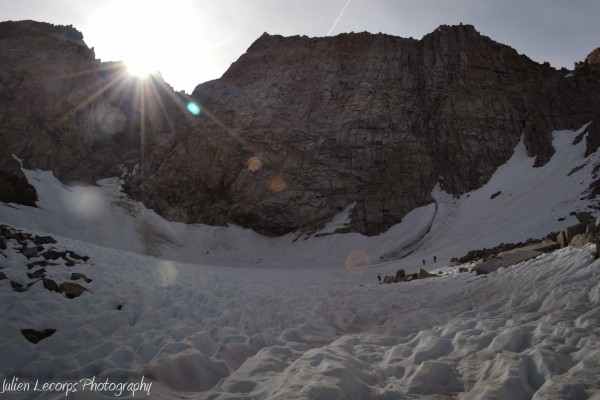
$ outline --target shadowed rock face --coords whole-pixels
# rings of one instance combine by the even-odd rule
[[[157,95],[141,104],[135,100],[140,84],[120,76],[118,66],[99,63],[71,27],[47,27],[44,36],[5,34],[5,25],[0,23],[0,58],[8,60],[0,71],[0,172],[16,175],[21,171],[12,154],[24,159],[24,166],[53,170],[61,179],[87,181],[128,171],[139,161],[140,172],[127,175],[125,187],[128,193],[171,220],[217,224],[235,223],[268,234],[280,235],[296,229],[312,229],[353,203],[351,230],[373,235],[388,229],[412,209],[431,202],[430,192],[436,184],[455,195],[478,188],[508,159],[522,134],[536,165],[542,165],[552,157],[551,130],[577,128],[593,119],[600,104],[600,74],[597,63],[581,63],[571,75],[536,63],[512,49],[479,34],[472,26],[443,26],[419,40],[361,33],[322,38],[261,36],[220,79],[199,85],[191,95],[204,110],[199,118],[189,120],[181,110],[184,99],[162,83],[153,90]],[[588,152],[598,148],[598,121],[589,126]]]
[[[0,57],[2,64],[0,71],[0,186],[0,200],[5,201],[33,205],[36,199],[35,189],[28,184],[20,169],[19,162],[12,157],[13,154],[33,160],[41,167],[51,167],[47,160],[51,157],[65,157],[65,162],[69,164],[69,154],[59,154],[52,142],[52,134],[57,130],[50,128],[46,132],[40,133],[49,124],[57,125],[55,119],[66,98],[75,88],[75,84],[61,90],[62,82],[58,76],[88,69],[94,61],[93,54],[83,43],[81,33],[70,27],[63,27],[29,21],[21,22],[5,22],[0,25]],[[69,137],[74,149],[79,145],[75,137]]]
[[[573,76],[536,63],[511,48],[495,42],[466,26],[443,26],[420,40],[362,33],[322,38],[261,36],[220,79],[199,85],[192,94],[207,112],[190,133],[173,145],[169,154],[154,153],[156,168],[148,168],[144,180],[132,181],[131,193],[173,220],[221,224],[233,222],[269,234],[282,234],[295,229],[313,227],[354,202],[351,230],[376,235],[396,223],[411,209],[431,202],[430,191],[439,182],[444,189],[457,195],[484,185],[498,166],[506,162],[523,132],[528,150],[539,166],[548,161],[553,152],[549,133],[554,129],[576,128],[591,120],[599,103],[597,73],[579,70]]]
[[[103,63],[95,59],[94,52],[85,45],[82,34],[71,26],[65,27],[32,21],[0,22],[0,138],[0,201],[33,205],[36,198],[35,189],[28,184],[14,155],[23,160],[23,167],[51,170],[63,181],[92,183],[99,178],[121,174],[122,165],[132,165],[139,162],[143,151],[140,132],[143,125],[146,136],[145,146],[149,147],[160,134],[168,133],[169,129],[165,115],[160,111],[157,96],[148,96],[142,105],[135,95],[143,89],[139,81],[127,75],[121,63]],[[172,98],[178,96],[158,78],[154,78],[156,89],[169,115],[177,120],[180,116]]]
[[[1,168],[8,173],[19,172],[19,165],[10,155],[15,154],[26,161],[26,165],[47,169],[53,168],[61,175],[76,164],[82,149],[90,147],[93,139],[86,135],[86,125],[94,124],[94,119],[84,113],[88,111],[86,107],[78,107],[87,96],[85,92],[92,83],[89,72],[86,77],[81,71],[92,71],[99,66],[92,52],[82,41],[82,35],[72,27],[62,27],[30,21],[18,22],[8,22],[0,24],[0,55],[2,62],[0,73],[0,136],[3,145],[0,149]],[[68,146],[60,145],[69,142]]]

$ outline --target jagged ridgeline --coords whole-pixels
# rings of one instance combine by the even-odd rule
[[[315,230],[337,213],[353,204],[348,230],[374,235],[399,222],[410,210],[432,202],[431,191],[438,182],[444,190],[457,195],[481,187],[510,156],[521,135],[537,166],[543,165],[552,157],[551,132],[556,129],[575,129],[589,122],[588,152],[594,152],[600,143],[600,67],[593,53],[572,72],[540,64],[478,33],[472,25],[444,26],[416,41],[382,34],[355,33],[322,38],[262,36],[219,79],[198,85],[191,96],[204,111],[194,118],[181,106],[186,100],[158,78],[143,105],[135,101],[136,81],[126,77],[113,84],[122,70],[99,62],[79,38],[54,32],[58,28],[32,22],[0,23],[0,57],[5,61],[0,73],[0,180],[4,186],[18,187],[19,169],[11,154],[23,159],[24,167],[50,169],[62,180],[91,180],[124,172],[126,192],[169,219],[191,223],[238,224],[266,234],[279,235],[298,229]],[[32,25],[39,36],[1,32],[29,30]],[[120,121],[116,128],[105,120]]]

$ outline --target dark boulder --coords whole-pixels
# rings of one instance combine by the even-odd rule
[[[29,259],[29,258],[33,258],[38,257],[38,254],[39,250],[37,246],[33,246],[35,247],[31,247],[25,248],[20,251],[23,255]]]
[[[437,275],[435,274],[430,273],[427,271],[421,268],[418,273],[418,279],[428,278],[437,277]]]
[[[66,251],[61,252],[53,250],[48,250],[41,254],[41,256],[46,260],[56,260],[60,258],[61,258],[65,259],[66,255]]]
[[[31,343],[36,344],[42,340],[52,335],[56,332],[56,329],[46,329],[39,331],[32,329],[21,329],[21,332],[26,339]]]
[[[72,272],[70,280],[77,280],[82,279],[86,282],[88,283],[92,282],[92,279],[88,278],[85,274],[81,273],[73,273]]]
[[[53,237],[49,236],[36,236],[38,235],[34,236],[32,240],[36,245],[51,244],[56,244],[57,242]]]
[[[59,287],[55,281],[51,279],[47,278],[42,279],[42,280],[44,288],[50,291],[59,292]]]
[[[78,297],[85,291],[87,291],[88,290],[84,287],[75,283],[63,282],[59,287],[59,292],[61,293],[65,293],[65,297],[72,299]]]
[[[58,265],[54,263],[50,263],[44,260],[38,260],[40,261],[35,261],[27,264],[27,268],[30,269],[31,269],[37,266],[43,267],[47,266]]]
[[[13,291],[20,293],[25,292],[27,289],[21,283],[14,281],[10,281],[10,284],[13,289]]]
[[[31,279],[41,279],[45,277],[45,272],[47,271],[43,268],[41,268],[32,273],[27,273],[27,276]]]
[[[78,254],[73,251],[67,251],[66,253],[71,259],[76,260],[80,260],[86,262],[90,259],[89,258],[88,256],[82,256]]]

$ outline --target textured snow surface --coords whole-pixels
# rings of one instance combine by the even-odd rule
[[[150,398],[221,399],[568,399],[600,398],[600,262],[593,258],[594,247],[563,249],[485,276],[466,273],[390,285],[378,285],[376,275],[420,268],[424,259],[429,271],[452,271],[447,260],[474,249],[541,236],[575,222],[568,212],[585,209],[590,202],[581,199],[591,180],[596,158],[584,158],[585,141],[573,146],[572,141],[578,132],[555,132],[556,153],[546,167],[534,169],[520,142],[513,157],[483,188],[455,199],[437,188],[433,193],[436,203],[411,212],[402,223],[379,236],[368,238],[353,234],[308,237],[290,234],[282,238],[265,238],[238,227],[217,228],[170,223],[120,193],[117,180],[106,180],[92,188],[63,186],[47,172],[27,171],[28,177],[40,192],[39,209],[0,204],[0,222],[34,233],[52,233],[60,242],[53,246],[91,257],[88,262],[69,268],[62,264],[46,268],[48,277],[62,282],[73,272],[81,272],[93,279],[82,296],[70,300],[37,284],[24,293],[12,292],[8,280],[0,280],[0,380],[16,376],[32,380],[61,381],[95,378],[137,382],[142,375],[153,382]],[[10,240],[0,260],[2,271],[13,281],[24,275],[27,261]],[[19,329],[57,329],[56,333],[35,345],[25,340]],[[65,398],[64,393],[0,394],[0,398]],[[76,393],[68,398],[114,398],[114,394]],[[347,210],[327,227],[327,234],[346,222]]]

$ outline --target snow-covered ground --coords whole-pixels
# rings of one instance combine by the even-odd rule
[[[371,238],[355,234],[332,234],[335,224],[346,224],[349,208],[315,237],[292,234],[279,238],[267,238],[237,227],[212,227],[168,222],[121,194],[117,179],[102,180],[97,187],[65,187],[46,171],[25,171],[39,192],[39,209],[0,204],[0,222],[31,233],[52,234],[60,242],[43,246],[71,250],[91,258],[86,264],[47,266],[47,278],[68,282],[71,272],[82,272],[92,279],[81,296],[70,300],[37,284],[22,294],[12,291],[8,280],[24,280],[27,260],[10,240],[0,266],[9,279],[0,281],[0,379],[48,382],[76,382],[80,379],[117,382],[152,381],[150,398],[247,399],[474,399],[600,399],[600,261],[594,260],[592,247],[562,249],[484,277],[466,273],[390,285],[379,285],[375,275],[417,270],[425,259],[428,271],[449,270],[449,259],[479,248],[541,236],[577,222],[569,213],[586,210],[591,201],[582,199],[599,156],[584,158],[585,140],[573,146],[576,131],[554,133],[555,154],[546,166],[534,169],[521,141],[512,157],[483,188],[455,199],[437,188],[433,192],[436,203],[416,210],[387,232]],[[65,398],[64,391],[0,393],[0,398]],[[26,340],[19,329],[56,329],[56,333],[34,345]],[[68,395],[68,399],[114,398],[116,394],[82,390]],[[148,397],[143,391],[134,397]]]

